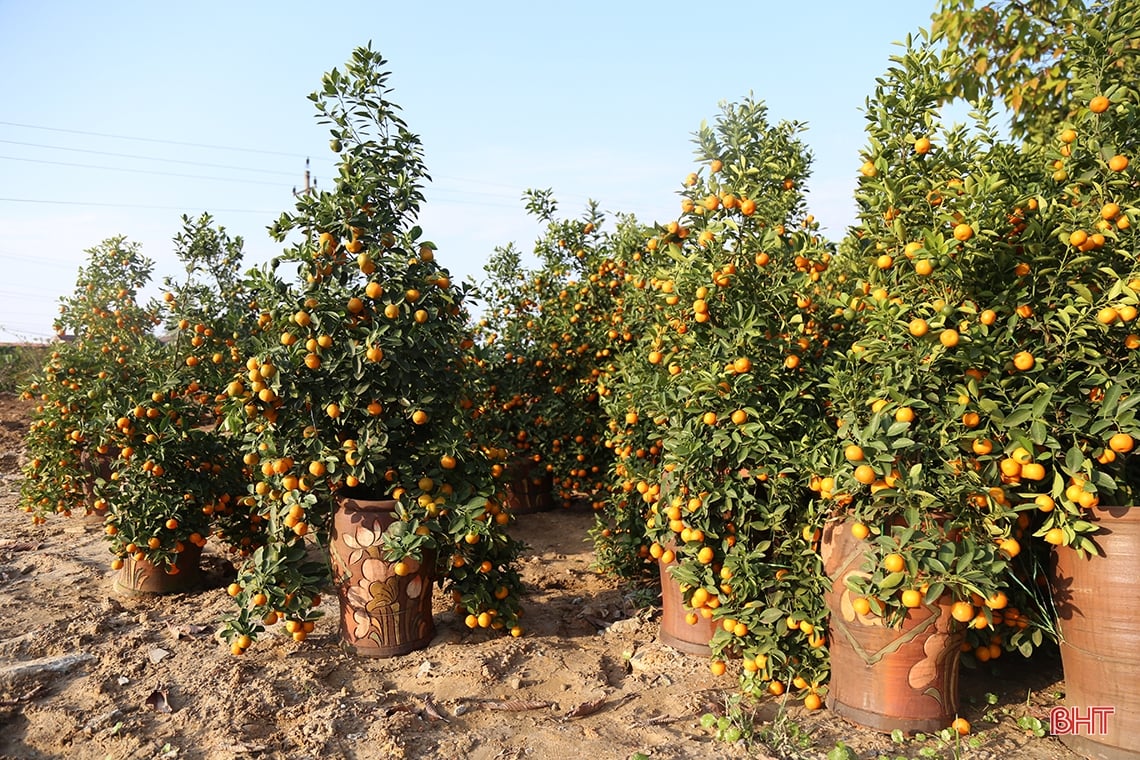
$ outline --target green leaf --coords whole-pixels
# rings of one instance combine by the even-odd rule
[[[1065,459],[1065,469],[1068,474],[1072,475],[1081,472],[1084,464],[1086,460],[1082,452],[1078,446],[1074,445],[1067,451]]]
[[[1101,415],[1108,417],[1114,416],[1115,411],[1120,400],[1120,397],[1124,389],[1123,385],[1119,383],[1112,383],[1104,392],[1104,397],[1101,403]]]
[[[879,588],[885,591],[894,589],[899,587],[907,578],[906,573],[902,572],[894,572],[887,575],[877,584]]]
[[[1007,428],[1017,427],[1031,418],[1033,413],[1032,408],[1028,406],[1023,406],[1017,408],[1005,418],[1004,423]]]
[[[848,747],[841,741],[837,741],[834,747],[826,755],[827,760],[858,760],[858,756],[852,749]]]
[[[1095,299],[1091,291],[1087,287],[1080,283],[1076,282],[1070,282],[1070,288],[1079,295],[1082,300],[1091,305],[1095,303]]]
[[[770,625],[781,620],[785,617],[784,613],[781,609],[773,607],[769,607],[762,612],[759,617],[761,624]]]

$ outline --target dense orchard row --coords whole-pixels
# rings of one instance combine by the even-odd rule
[[[829,670],[828,538],[843,530],[865,547],[859,570],[835,585],[846,615],[901,626],[913,610],[944,605],[966,635],[960,649],[978,662],[1041,645],[1052,633],[1042,562],[1055,545],[1091,551],[1096,504],[1131,504],[1140,480],[1129,456],[1140,430],[1134,411],[1140,270],[1132,221],[1140,211],[1134,156],[1140,116],[1135,80],[1134,8],[1120,2],[1062,43],[1069,98],[1052,110],[1014,103],[1026,139],[1004,135],[990,101],[978,99],[965,126],[943,124],[940,113],[964,60],[926,35],[908,41],[867,101],[867,136],[855,195],[857,220],[838,241],[825,239],[805,200],[812,161],[799,123],[771,121],[765,104],[750,99],[728,105],[694,136],[699,166],[681,182],[677,218],[652,225],[621,215],[614,225],[592,204],[580,218],[563,218],[550,191],[527,193],[528,208],[544,227],[529,270],[513,244],[493,253],[482,292],[454,283],[416,222],[425,175],[421,147],[388,100],[385,61],[363,47],[312,96],[340,163],[334,189],[301,197],[270,229],[285,248],[268,267],[241,274],[241,245],[203,217],[176,239],[189,276],[156,304],[136,303],[152,266],[120,238],[96,248],[56,326],[68,336],[26,392],[38,401],[22,502],[36,516],[87,509],[102,513],[116,565],[145,561],[174,572],[178,555],[215,539],[233,552],[238,569],[231,591],[240,607],[226,632],[236,654],[278,620],[299,640],[312,628],[330,570],[307,555],[309,541],[328,542],[335,496],[347,494],[394,501],[395,526],[357,550],[390,568],[363,585],[374,604],[388,575],[405,576],[425,562],[472,626],[521,633],[517,544],[510,539],[512,489],[552,488],[558,502],[591,501],[598,567],[626,580],[678,583],[689,623],[706,622],[714,672],[737,655],[747,691],[794,692],[818,708]]]
[[[1033,126],[1052,123],[1045,140],[1004,138],[991,105],[978,101],[966,126],[941,124],[941,107],[961,62],[926,37],[912,41],[882,78],[867,105],[867,136],[856,195],[859,217],[842,240],[824,240],[803,196],[811,167],[800,124],[770,121],[762,102],[735,102],[695,135],[699,169],[683,178],[677,219],[651,226],[620,216],[612,233],[592,206],[580,219],[559,219],[549,194],[532,194],[532,209],[546,225],[533,271],[521,271],[518,251],[502,248],[489,266],[494,296],[479,333],[497,397],[484,410],[505,447],[549,467],[561,487],[588,494],[598,511],[594,535],[599,565],[628,578],[653,579],[660,561],[681,586],[690,621],[716,620],[713,669],[723,656],[743,656],[746,687],[777,692],[796,687],[812,705],[828,671],[826,577],[819,548],[825,527],[839,525],[867,543],[863,571],[848,579],[845,601],[856,613],[899,625],[913,609],[941,601],[969,633],[961,647],[968,658],[983,662],[1013,649],[1027,654],[1055,634],[1044,569],[1052,546],[1093,550],[1090,510],[1099,502],[1131,504],[1138,480],[1127,456],[1139,431],[1129,390],[1135,376],[1140,279],[1131,220],[1137,212],[1137,182],[1129,161],[1135,146],[1137,99],[1126,60],[1130,9],[1118,4],[1104,28],[1064,39],[1071,107],[1039,113]]]

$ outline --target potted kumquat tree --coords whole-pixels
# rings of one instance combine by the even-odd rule
[[[205,216],[195,221],[184,218],[184,230],[175,239],[177,256],[187,266],[188,280],[178,283],[168,277],[166,303],[137,304],[136,291],[148,284],[153,265],[120,237],[90,251],[91,261],[81,273],[75,297],[65,300],[58,329],[74,331],[74,339],[64,343],[28,393],[39,390],[41,403],[29,437],[34,449],[45,447],[32,461],[24,486],[25,504],[33,509],[45,505],[44,487],[56,493],[56,511],[83,497],[98,515],[112,552],[117,588],[127,591],[169,592],[193,589],[198,584],[200,552],[214,531],[237,545],[251,546],[250,525],[235,502],[246,487],[236,440],[216,427],[219,400],[224,398],[225,361],[232,361],[244,308],[239,291],[241,248]],[[216,339],[220,348],[227,341],[232,347],[206,360],[198,353]],[[153,329],[164,321],[169,333],[160,340]],[[62,442],[66,447],[53,455],[48,451]],[[68,423],[60,440],[61,420]]]
[[[472,437],[471,403],[465,403],[473,356],[466,311],[470,288],[454,283],[416,222],[426,175],[419,138],[408,130],[388,96],[388,75],[382,56],[366,47],[355,50],[343,71],[331,70],[311,98],[323,123],[329,123],[338,171],[335,188],[299,197],[295,212],[283,214],[270,231],[280,241],[296,237],[271,264],[253,273],[250,286],[259,328],[242,376],[230,384],[229,420],[242,428],[247,461],[256,479],[244,501],[265,526],[265,542],[245,561],[231,590],[241,608],[224,633],[239,655],[264,628],[284,618],[286,632],[300,641],[313,629],[321,596],[331,579],[339,594],[341,641],[352,651],[386,657],[426,646],[432,638],[431,589],[436,582],[451,592],[470,625],[519,633],[518,576],[513,564],[519,547],[504,531],[510,516],[503,511],[486,454]],[[330,553],[326,563],[309,557],[311,539]]]
[[[796,466],[802,450],[819,438],[823,416],[822,400],[815,392],[831,319],[819,310],[831,253],[805,210],[803,192],[810,160],[795,123],[769,124],[765,105],[751,100],[725,106],[716,123],[696,134],[697,152],[707,170],[690,174],[684,184],[679,219],[657,227],[632,278],[626,319],[642,326],[637,343],[622,355],[606,382],[619,497],[612,508],[615,516],[639,514],[651,556],[658,561],[663,592],[662,640],[685,651],[710,654],[713,672],[725,672],[727,656],[742,655],[745,688],[777,694],[795,689],[808,707],[819,707],[827,668],[818,556],[812,550],[809,511],[808,472]]]
[[[183,218],[183,229],[175,238],[176,252],[186,271],[186,279],[166,278],[164,299],[158,313],[165,330],[163,338],[137,357],[144,369],[136,387],[120,388],[115,401],[106,406],[116,419],[108,437],[118,456],[112,461],[107,497],[110,514],[106,521],[119,587],[131,591],[178,591],[194,588],[200,581],[199,562],[203,548],[214,533],[233,551],[248,553],[257,541],[258,523],[251,522],[240,501],[249,479],[239,451],[240,440],[217,424],[225,389],[242,352],[238,339],[248,334],[246,298],[241,280],[242,240],[231,238],[205,214],[197,219]]]
[[[604,230],[605,218],[592,202],[581,219],[557,219],[557,204],[550,191],[527,191],[527,209],[547,226],[533,249],[540,266],[533,271],[523,269],[518,251],[512,246],[498,250],[486,269],[493,279],[487,288],[493,307],[480,323],[480,342],[489,355],[487,390],[494,392],[483,414],[501,447],[511,449],[516,475],[529,472],[532,484],[544,479],[543,488],[552,480],[563,506],[577,500],[589,500],[599,509],[608,489],[605,474],[610,458],[604,437],[608,418],[603,406],[604,377],[614,369],[614,361],[634,339],[625,322],[624,292],[628,281],[624,252],[642,243],[643,232],[634,219],[621,217],[613,234]]]
[[[1018,156],[1016,182],[1023,194],[1007,228],[1013,246],[985,295],[997,314],[992,329],[1009,347],[991,417],[998,419],[1016,462],[1008,467],[1017,508],[1032,519],[1033,534],[1050,552],[1052,589],[1069,705],[1083,710],[1113,704],[1115,713],[1102,730],[1065,737],[1071,747],[1088,756],[1129,756],[1140,752],[1140,706],[1130,685],[1140,678],[1136,617],[1127,606],[1112,602],[1140,591],[1136,561],[1140,547],[1140,471],[1134,450],[1140,433],[1135,389],[1140,378],[1140,340],[1136,326],[1140,297],[1140,246],[1133,226],[1140,209],[1136,161],[1140,120],[1135,33],[1140,17],[1136,4],[1118,3],[1103,5],[1071,26],[1059,42],[1069,77],[1066,107],[1025,113],[1026,129],[1047,136],[1045,142],[1028,142]]]
[[[115,402],[123,389],[140,387],[146,363],[138,354],[155,346],[154,327],[159,318],[156,304],[138,304],[138,291],[149,283],[154,263],[141,254],[139,245],[116,236],[87,251],[88,261],[79,273],[73,294],[62,299],[55,327],[59,338],[43,367],[22,390],[24,397],[36,400],[27,440],[28,461],[21,486],[21,506],[40,522],[50,514],[93,514],[100,523],[108,505],[102,491],[108,482],[113,451],[108,437],[112,427],[106,406]]]
[[[956,714],[958,661],[968,627],[987,638],[973,650],[980,661],[1002,653],[1004,646],[994,624],[1012,621],[1011,634],[1022,649],[1042,642],[1042,631],[1022,626],[1023,614],[1009,603],[1017,557],[1027,536],[1028,518],[1015,512],[1017,483],[1008,477],[1009,462],[1025,461],[1024,478],[1044,478],[1044,470],[1029,453],[1009,443],[995,400],[1011,353],[992,327],[997,317],[984,298],[987,287],[1006,276],[1003,268],[1015,249],[1004,230],[1021,197],[1010,175],[1021,167],[1016,151],[1000,140],[984,105],[974,110],[972,129],[939,126],[938,113],[948,72],[960,65],[956,59],[940,59],[924,38],[896,57],[867,105],[868,137],[858,188],[859,218],[840,248],[837,308],[848,323],[846,350],[827,362],[828,402],[839,430],[818,464],[821,512],[830,518],[824,529],[824,564],[833,586],[829,594],[832,677],[828,699],[830,708],[865,725],[886,730],[934,730],[950,725]]]
[[[588,500],[598,508],[607,488],[605,473],[610,458],[604,443],[606,418],[599,389],[600,380],[632,336],[624,321],[620,294],[624,286],[624,266],[614,255],[614,240],[635,221],[619,219],[617,233],[604,231],[606,218],[592,201],[581,218],[557,218],[557,204],[550,191],[531,190],[526,194],[528,211],[546,226],[544,233],[535,243],[534,253],[541,265],[532,280],[540,310],[532,325],[537,352],[535,363],[550,390],[540,411],[549,443],[546,457],[558,495],[565,505],[576,499]]]
[[[548,468],[547,455],[551,448],[547,439],[548,425],[544,411],[550,389],[544,363],[538,357],[534,333],[537,305],[519,254],[512,244],[495,250],[485,268],[489,278],[485,290],[490,307],[476,327],[476,351],[477,405],[473,413],[476,420],[476,436],[496,463],[495,472],[505,481],[506,505],[515,514],[547,510],[553,506],[553,471]]]

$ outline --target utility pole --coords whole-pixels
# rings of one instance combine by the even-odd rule
[[[315,179],[311,179],[310,164],[309,158],[305,158],[304,185],[300,192],[294,185],[293,194],[296,198],[306,197],[315,192],[317,188]],[[311,246],[313,242],[311,229],[306,228],[306,237],[307,243]]]
[[[312,184],[310,184],[311,177],[310,168],[310,162],[309,158],[306,158],[304,176],[304,184],[303,189],[299,192],[295,186],[293,189],[293,193],[295,197],[307,196],[316,191],[316,181],[312,179]]]

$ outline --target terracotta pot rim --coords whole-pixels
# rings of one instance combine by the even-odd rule
[[[338,504],[344,508],[362,511],[394,512],[399,502],[395,500],[376,500],[358,499],[350,497],[343,497],[338,500]]]
[[[1129,513],[1134,509],[1140,512],[1140,505],[1111,505],[1099,504],[1092,507],[1088,508],[1087,512],[1098,513],[1115,513],[1120,512]]]
[[[399,502],[384,494],[378,494],[371,489],[358,486],[340,488],[333,495],[334,499],[338,506],[351,509],[370,511],[394,512]]]

